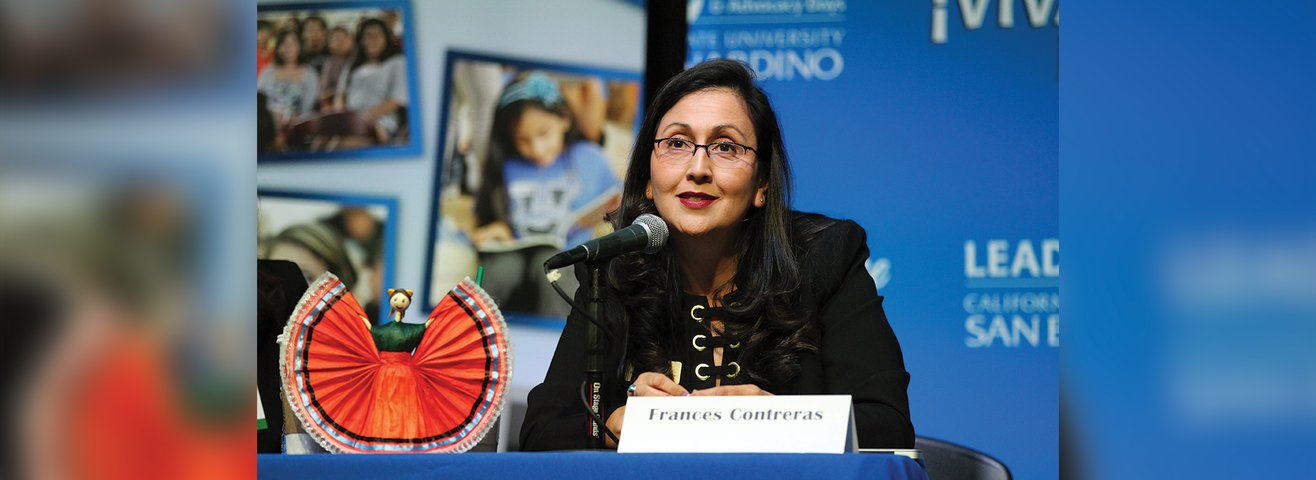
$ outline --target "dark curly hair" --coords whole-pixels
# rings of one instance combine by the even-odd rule
[[[765,206],[749,210],[737,237],[738,267],[733,279],[735,302],[724,305],[731,315],[724,325],[726,335],[745,338],[740,362],[753,382],[761,386],[789,382],[799,373],[798,354],[818,348],[807,341],[812,328],[810,314],[801,310],[799,299],[802,286],[797,234],[793,231],[791,219],[791,174],[778,120],[765,93],[754,82],[754,73],[742,62],[720,59],[701,63],[672,78],[660,90],[647,111],[632,152],[619,207],[608,215],[615,229],[627,226],[640,214],[658,214],[654,202],[645,198],[645,188],[650,179],[650,160],[659,121],[676,103],[690,94],[710,89],[725,89],[739,95],[753,124],[758,142],[755,182],[767,186]],[[623,305],[628,321],[614,330],[626,331],[625,356],[636,372],[651,371],[669,373],[670,350],[676,348],[673,319],[681,318],[681,274],[673,250],[669,247],[653,255],[633,254],[620,256],[608,265],[607,282]]]

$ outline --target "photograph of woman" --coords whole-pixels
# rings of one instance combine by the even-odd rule
[[[607,378],[602,413],[607,432],[606,446],[615,449],[630,396],[822,394],[851,394],[860,448],[911,448],[915,440],[906,390],[910,379],[899,344],[887,320],[877,290],[863,263],[869,256],[865,231],[854,222],[791,210],[791,171],[775,111],[747,65],[731,60],[709,60],[674,77],[663,86],[645,114],[626,173],[620,206],[608,215],[615,228],[625,227],[641,214],[656,214],[667,222],[671,236],[665,247],[653,255],[630,253],[613,258],[602,267],[602,320],[612,333],[603,365]],[[543,383],[531,390],[519,443],[524,450],[567,450],[588,448],[587,427],[590,421],[581,400],[587,345],[587,320],[575,311],[568,318]],[[593,292],[583,280],[575,301],[583,305]]]
[[[335,274],[365,308],[369,318],[377,323],[386,316],[388,298],[385,292],[391,270],[389,223],[394,222],[393,199],[339,196],[320,193],[260,191],[257,236],[259,259],[284,260],[296,263],[308,285],[326,271]]]
[[[258,116],[268,115],[274,118],[273,130],[259,132],[272,140],[258,143],[260,159],[301,158],[339,152],[364,152],[402,154],[420,147],[412,138],[416,114],[410,107],[414,75],[413,63],[407,56],[409,40],[405,26],[409,8],[405,3],[382,1],[370,6],[344,5],[340,7],[317,4],[313,10],[298,4],[263,4],[258,9],[258,92],[266,100],[263,108],[258,104]]]
[[[374,129],[374,142],[382,144],[393,143],[401,136],[405,136],[405,117],[400,114],[408,105],[409,99],[406,62],[393,35],[392,31],[384,21],[376,18],[367,18],[359,25],[356,36],[357,55],[340,82],[340,97],[335,102],[336,110],[354,112],[364,118]]]
[[[275,148],[283,148],[286,144],[284,133],[290,125],[306,118],[314,112],[318,96],[319,78],[314,69],[302,63],[303,56],[300,33],[295,30],[281,30],[276,35],[273,61],[273,65],[263,71],[258,78],[257,91],[266,95],[266,106],[273,116],[276,129]]]

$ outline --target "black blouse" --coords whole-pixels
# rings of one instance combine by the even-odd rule
[[[789,383],[757,386],[774,394],[852,394],[859,445],[864,448],[913,448],[914,436],[906,393],[910,375],[905,371],[900,347],[882,308],[882,301],[864,264],[868,256],[865,231],[854,222],[836,220],[817,215],[796,213],[791,221],[796,232],[812,231],[811,241],[800,250],[805,286],[800,292],[802,304],[818,313],[810,342],[819,349],[799,354],[800,373]],[[569,316],[544,382],[531,390],[520,439],[522,450],[559,450],[587,448],[588,417],[579,394],[584,378],[587,320],[575,313]],[[728,312],[708,306],[701,296],[684,295],[685,308],[668,350],[672,352],[673,378],[688,390],[751,382],[739,366],[740,339],[710,335],[709,322]],[[603,418],[626,402],[625,390],[635,372],[623,372],[605,382]],[[582,282],[575,299],[582,306],[589,297],[588,282]],[[604,295],[606,315],[620,315],[620,307]],[[713,364],[713,348],[724,347],[721,367]],[[618,365],[619,358],[606,358],[605,365]],[[735,293],[723,299],[734,303]]]
[[[672,360],[671,377],[688,391],[707,389],[720,385],[733,385],[746,383],[748,375],[742,375],[742,368],[738,362],[742,345],[741,339],[725,336],[720,332],[714,332],[716,322],[728,322],[731,314],[723,308],[710,306],[705,297],[691,294],[682,294],[682,314],[675,329],[670,349]],[[714,353],[716,348],[722,348],[721,364],[715,364]],[[627,383],[640,372],[622,376]],[[734,299],[733,295],[727,298],[728,303]]]

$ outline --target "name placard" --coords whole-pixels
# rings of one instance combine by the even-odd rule
[[[857,443],[854,433],[853,409],[850,395],[783,395],[779,396],[661,397],[635,397],[628,399],[618,451],[624,453],[841,453],[856,451]]]

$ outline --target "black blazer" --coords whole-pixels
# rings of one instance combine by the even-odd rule
[[[799,354],[800,372],[791,383],[758,386],[774,394],[852,394],[859,445],[864,448],[912,448],[915,438],[906,393],[910,377],[904,368],[901,349],[882,308],[883,297],[879,296],[865,265],[868,254],[865,232],[857,223],[797,212],[791,219],[796,238],[812,238],[800,251],[805,284],[800,293],[804,305],[819,313],[810,339],[818,351]],[[530,392],[520,439],[522,450],[586,449],[588,420],[579,394],[584,375],[587,320],[574,312],[568,319],[544,381]],[[626,403],[625,389],[631,384],[627,373],[614,372],[605,384],[603,417]],[[625,318],[619,304],[605,295],[604,314],[611,318]],[[589,283],[583,277],[575,298],[578,305],[584,305],[589,297]],[[700,382],[685,366],[678,382],[688,389]],[[605,358],[605,365],[620,365],[614,347],[612,356]],[[677,351],[676,356],[694,355],[694,347],[686,346],[690,352]]]

